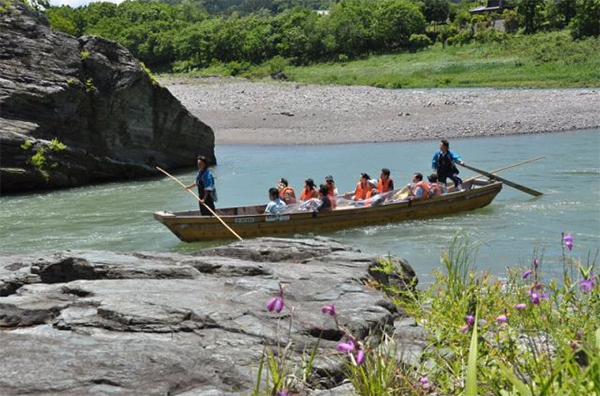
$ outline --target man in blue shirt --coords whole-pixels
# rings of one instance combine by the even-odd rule
[[[286,206],[285,202],[279,197],[279,192],[277,188],[269,188],[269,197],[271,201],[266,206],[264,214],[271,215],[276,215],[281,213],[285,210]]]
[[[186,187],[186,189],[190,189],[197,185],[198,189],[198,196],[200,200],[199,204],[200,210],[202,216],[209,215],[213,215],[207,207],[208,206],[214,212],[215,208],[216,192],[213,174],[208,169],[208,162],[206,156],[198,156],[197,161],[197,165],[199,170],[194,183]]]
[[[447,178],[451,178],[458,190],[462,189],[462,181],[458,176],[459,170],[456,168],[455,163],[462,165],[464,164],[462,158],[457,154],[449,150],[449,141],[444,139],[445,140],[441,140],[440,149],[434,155],[432,161],[432,171],[437,174],[439,183],[446,183]]]

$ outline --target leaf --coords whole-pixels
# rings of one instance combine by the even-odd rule
[[[518,379],[514,373],[507,366],[501,362],[499,362],[501,372],[506,379],[511,382],[516,389],[518,394],[522,396],[532,396],[532,393],[525,383]]]
[[[478,336],[477,332],[478,326],[478,313],[476,309],[475,319],[473,327],[473,331],[469,350],[467,372],[466,381],[465,396],[477,396],[477,367],[478,345]]]

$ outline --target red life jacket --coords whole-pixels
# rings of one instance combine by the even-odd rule
[[[415,186],[412,191],[412,195],[415,196],[418,188],[420,187],[423,191],[421,199],[426,199],[430,197],[430,195],[428,183],[427,183],[423,181],[419,181]]]
[[[377,188],[379,192],[380,193],[384,193],[390,191],[390,188],[389,188],[392,181],[390,178],[389,178],[384,181],[380,178],[378,182],[378,186]]]
[[[354,196],[354,200],[364,200],[370,197],[372,193],[371,194],[372,189],[367,182],[367,186],[364,190],[360,181],[359,183],[358,181]]]
[[[429,191],[431,196],[434,197],[440,196],[444,193],[443,192],[441,185],[438,183],[429,183]]]
[[[312,198],[317,198],[318,196],[318,192],[314,189],[306,190],[308,189],[304,188],[301,195],[301,200],[304,201],[305,201]]]
[[[286,186],[280,191],[279,195],[282,200],[287,204],[294,203],[296,202],[296,197],[294,189],[292,187]],[[286,196],[287,194],[287,198],[286,200]]]

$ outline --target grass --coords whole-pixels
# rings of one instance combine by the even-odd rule
[[[388,55],[376,55],[363,59],[346,62],[320,63],[307,66],[286,66],[284,71],[290,81],[316,84],[361,85],[389,88],[436,88],[440,87],[455,88],[467,87],[534,88],[600,87],[600,38],[573,41],[567,31],[527,35],[516,34],[505,35],[502,41],[449,46],[445,48],[438,44],[416,53],[403,53]],[[264,65],[253,66],[247,65],[242,69],[221,64],[191,73],[195,75],[236,75],[253,79],[267,78],[272,68],[267,61]]]

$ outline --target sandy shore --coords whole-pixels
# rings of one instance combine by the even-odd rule
[[[282,82],[255,83],[240,79],[200,78],[168,78],[160,80],[191,112],[214,129],[217,144],[313,144],[404,141],[446,138],[460,138],[563,131],[600,127],[600,89],[410,89],[394,90],[369,87],[320,86]]]

